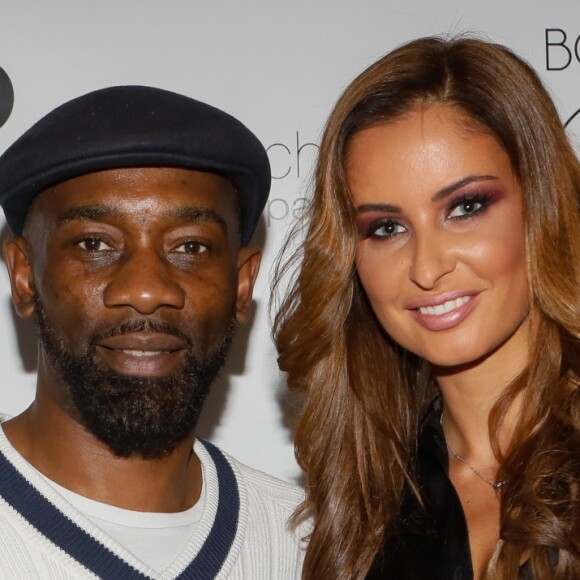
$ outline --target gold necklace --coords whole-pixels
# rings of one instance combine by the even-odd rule
[[[495,482],[492,481],[487,478],[476,469],[462,457],[451,447],[447,441],[444,433],[443,434],[446,446],[449,452],[458,460],[466,465],[476,476],[489,485],[496,491],[500,490],[500,489],[507,484],[507,480],[502,480]],[[440,425],[443,432],[443,425],[442,425],[444,413],[442,411],[440,419]]]

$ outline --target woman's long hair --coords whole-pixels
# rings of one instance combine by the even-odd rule
[[[501,464],[499,479],[510,480],[501,497],[501,538],[488,569],[490,577],[516,578],[519,564],[529,558],[537,578],[569,578],[580,573],[580,194],[580,168],[552,101],[532,68],[504,47],[472,38],[455,39],[425,38],[404,45],[372,65],[347,87],[329,118],[321,143],[313,196],[308,207],[305,233],[298,228],[287,246],[276,273],[276,293],[281,291],[291,271],[295,272],[275,320],[274,331],[280,366],[288,375],[289,388],[307,393],[296,433],[296,455],[305,475],[307,498],[296,518],[311,514],[315,521],[303,570],[305,579],[331,578],[341,580],[364,577],[399,511],[404,486],[416,487],[408,467],[415,451],[420,418],[436,389],[419,358],[398,346],[383,330],[372,311],[355,272],[357,233],[345,170],[351,137],[364,128],[390,121],[418,106],[440,103],[458,108],[481,130],[492,134],[507,153],[522,188],[533,330],[529,368],[503,394],[490,415],[490,437]],[[509,450],[502,456],[495,436],[512,401],[524,391],[526,403]]]

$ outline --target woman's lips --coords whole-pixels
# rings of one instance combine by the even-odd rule
[[[454,299],[448,300],[442,304],[438,304],[433,306],[427,306],[419,307],[418,309],[421,314],[439,316],[445,314],[454,310],[471,300],[471,296],[464,296]]]
[[[438,331],[450,329],[462,322],[471,312],[477,304],[479,294],[475,292],[463,292],[459,291],[431,298],[414,301],[407,305],[412,317],[420,324],[429,330]]]

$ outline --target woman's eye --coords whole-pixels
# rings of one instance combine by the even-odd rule
[[[113,249],[113,248],[102,240],[98,238],[87,238],[81,241],[77,244],[84,250],[91,252],[98,252],[109,251]]]
[[[175,250],[177,253],[190,254],[199,254],[207,252],[208,250],[207,246],[199,242],[194,240],[190,240],[176,247]]]
[[[466,217],[477,213],[484,207],[484,203],[482,201],[475,199],[466,199],[455,205],[449,215],[450,218],[457,218]]]
[[[374,226],[372,226],[369,233],[370,237],[377,238],[389,238],[402,233],[406,231],[405,227],[395,221],[389,220],[390,221],[383,222]]]

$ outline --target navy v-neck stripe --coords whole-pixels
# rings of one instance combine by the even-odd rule
[[[0,496],[17,511],[44,536],[97,576],[107,579],[142,580],[150,578],[127,563],[98,541],[66,516],[25,479],[15,467],[0,452]],[[219,488],[218,495],[218,507],[212,528],[202,547],[195,558],[177,578],[181,580],[213,580],[221,569],[235,538],[239,519],[240,497],[235,475],[223,453],[210,442],[201,441],[215,463]]]
[[[149,578],[118,557],[62,513],[29,483],[0,452],[0,495],[32,525],[51,542],[59,547],[93,573],[103,578],[121,578],[129,580],[140,580]]]
[[[177,578],[181,580],[213,580],[219,572],[228,555],[236,535],[239,521],[240,500],[238,487],[234,472],[222,452],[214,445],[206,441],[201,441],[212,458],[216,467],[219,482],[218,499],[218,508],[212,528],[206,540],[195,558],[189,565]]]

